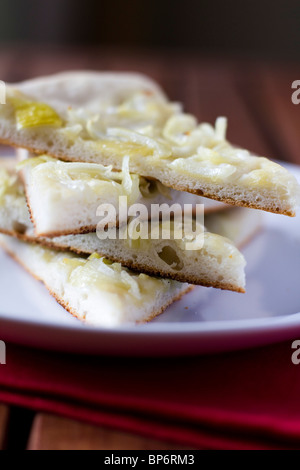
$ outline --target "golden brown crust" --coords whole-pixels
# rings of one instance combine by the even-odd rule
[[[79,320],[82,321],[84,321],[84,319],[78,315],[76,311],[72,308],[70,307],[69,303],[65,301],[61,298],[54,292],[44,283],[43,283],[49,292],[52,297],[56,300],[59,305],[60,305],[73,316]]]
[[[186,187],[179,184],[172,184],[172,187],[164,181],[164,185],[171,187],[176,190],[188,192],[193,194],[211,199],[231,205],[250,208],[278,214],[285,215],[292,217],[295,217],[296,213],[291,211],[283,210],[278,207],[276,209],[264,208],[255,204],[246,202],[246,201],[239,200],[232,198],[227,197],[225,198],[221,198],[214,194],[200,190],[194,190],[190,188],[187,189]]]
[[[179,300],[186,294],[193,290],[194,286],[188,286],[185,290],[180,292],[176,297],[170,299],[158,310],[154,312],[146,319],[139,321],[136,322],[136,324],[141,324],[148,323],[161,314],[174,302]],[[63,308],[68,311],[71,315],[75,317],[81,321],[85,321],[86,320],[81,317],[79,317],[76,311],[71,307],[70,307],[69,303],[60,298],[59,296],[49,289],[46,284],[44,284],[48,291]]]
[[[22,241],[30,242],[32,243],[36,243],[36,237],[27,235],[16,231],[10,230],[8,230],[0,228],[0,233],[14,237]]]
[[[227,283],[215,282],[214,283],[205,281],[196,276],[188,276],[183,273],[178,272],[174,273],[153,268],[140,263],[135,263],[130,260],[125,260],[121,258],[97,251],[100,256],[103,256],[128,268],[135,272],[142,272],[151,276],[174,280],[179,282],[202,286],[205,287],[210,287],[242,293],[245,293],[245,289],[236,285]],[[60,243],[53,243],[48,240],[31,237],[13,232],[11,232],[0,229],[0,232],[14,237],[24,241],[41,245],[55,250],[73,252],[80,255],[90,255],[91,253],[71,247],[67,247],[59,244]]]
[[[30,220],[32,223],[34,227],[34,230],[36,230],[36,225],[31,209],[27,195],[27,189],[25,185],[24,186],[25,198],[27,207],[28,209]]]
[[[38,237],[24,234],[15,231],[11,231],[0,228],[0,233],[16,238],[21,241],[35,244],[45,246],[48,248],[58,251],[72,251],[76,252],[75,250],[71,250],[65,247],[61,247],[47,239],[39,239]],[[78,255],[83,253],[78,251]]]
[[[70,307],[69,303],[64,300],[60,297],[43,281],[30,270],[19,258],[0,241],[0,244],[7,254],[17,262],[27,272],[35,279],[43,284],[46,288],[52,297],[66,310],[73,316],[81,321],[86,321],[81,317],[80,317],[76,311],[71,307]],[[149,322],[162,313],[166,310],[166,308],[174,302],[181,299],[184,295],[192,290],[195,286],[187,286],[187,288],[179,293],[178,295],[170,299],[158,310],[153,312],[148,318],[141,321],[135,322],[138,324],[146,323]]]
[[[117,257],[108,256],[112,261],[120,263],[135,272],[143,272],[151,276],[160,277],[167,279],[175,280],[183,283],[187,283],[195,285],[199,285],[205,287],[210,287],[217,288],[223,290],[228,290],[241,293],[245,293],[245,289],[241,287],[231,284],[227,283],[215,282],[210,282],[203,280],[199,279],[199,277],[190,275],[188,276],[183,273],[179,272],[173,273],[150,267],[140,263],[134,263],[131,261],[125,261]]]
[[[204,197],[225,203],[231,205],[261,210],[268,212],[294,217],[296,215],[295,211],[288,210],[284,210],[279,207],[275,209],[262,207],[252,203],[249,203],[245,201],[227,197],[221,198],[215,194],[199,189],[195,190],[182,185],[180,183],[171,185],[164,181],[163,184],[174,189],[178,191],[187,192],[200,196]],[[45,153],[50,156],[54,158],[59,159],[66,161],[76,162],[79,161],[78,159],[61,155],[56,155],[52,153],[47,149],[43,150],[27,146],[23,148],[25,148],[31,152],[36,154],[40,154]],[[20,147],[21,146],[13,142],[8,139],[0,139],[0,143],[16,147]],[[151,178],[148,176],[143,174],[142,176],[146,178]]]
[[[44,285],[49,292],[51,296],[53,296],[58,303],[76,318],[81,320],[76,312],[69,306],[67,302],[65,302],[60,298],[46,285],[44,281],[43,281],[28,268],[21,260],[0,241],[0,244],[7,254],[16,262],[29,274],[36,280]]]
[[[75,229],[63,231],[50,232],[44,233],[39,233],[38,236],[41,237],[54,238],[62,236],[86,234],[91,232],[95,232],[97,227],[93,225],[89,226],[84,226],[79,229]]]
[[[132,260],[128,260],[112,255],[108,255],[105,253],[97,251],[98,254],[107,258],[114,262],[119,263],[135,272],[142,272],[151,276],[159,277],[163,278],[191,284],[198,285],[205,287],[209,287],[218,288],[222,290],[228,290],[237,292],[241,293],[245,293],[245,289],[241,287],[231,284],[227,283],[216,282],[212,283],[200,279],[196,276],[188,276],[183,273],[178,272],[174,273],[154,268],[141,263],[133,262]],[[56,242],[53,246],[61,250],[66,250],[74,252],[80,255],[81,254],[90,255],[91,253],[71,247],[65,247]],[[43,240],[39,243],[43,244]]]

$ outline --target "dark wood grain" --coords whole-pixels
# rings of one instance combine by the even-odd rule
[[[82,423],[75,421],[46,414],[38,414],[35,419],[33,425],[28,445],[28,450],[180,450],[184,450],[184,446],[177,446],[172,444],[118,431]]]
[[[291,87],[294,80],[300,79],[300,68],[274,66],[272,67],[264,67],[260,69],[261,77],[261,86],[260,88],[261,98],[256,104],[260,103],[261,107],[259,111],[267,132],[278,150],[280,158],[300,164],[300,105],[294,105],[291,98],[293,91]]]
[[[6,442],[7,431],[8,427],[9,415],[9,409],[7,406],[3,405],[0,404],[0,450],[3,450]]]
[[[243,89],[244,98],[247,105],[248,111],[256,122],[264,138],[270,149],[269,156],[276,159],[300,163],[299,147],[300,133],[299,135],[300,115],[300,105],[294,105],[291,99],[293,91],[291,85],[294,80],[300,79],[300,66],[274,63],[265,64],[257,63],[253,65],[247,64],[245,68],[245,77]]]
[[[267,155],[271,153],[271,148],[264,137],[263,133],[258,124],[249,111],[245,97],[247,90],[242,86],[244,74],[242,68],[235,63],[227,62],[219,62],[199,60],[195,63],[191,57],[188,67],[184,68],[186,76],[185,81],[186,85],[180,88],[186,91],[182,98],[188,111],[195,114],[200,120],[214,123],[218,116],[226,116],[228,119],[228,128],[227,135],[229,140],[235,144],[248,149],[259,155]]]
[[[65,49],[60,48],[34,47],[23,47],[0,50],[1,79],[15,81],[37,76],[45,75],[66,70],[77,70],[81,69],[135,71],[147,74],[160,83],[172,100],[183,102],[186,111],[195,114],[199,119],[213,123],[219,115],[228,116],[228,138],[237,145],[247,148],[260,155],[278,156],[269,138],[269,133],[265,126],[261,126],[261,119],[257,119],[257,112],[253,112],[253,108],[261,105],[261,96],[257,95],[256,99],[257,103],[252,104],[252,95],[261,88],[261,75],[255,71],[260,69],[260,65],[245,64],[240,61],[229,61],[204,58],[184,52],[143,50],[123,50],[111,48]],[[273,76],[265,79],[272,81],[272,85],[266,84],[266,100],[271,109],[278,107],[278,95],[277,88],[279,84]],[[276,127],[278,123],[274,122],[273,134],[277,133]],[[252,73],[249,81],[249,69]]]

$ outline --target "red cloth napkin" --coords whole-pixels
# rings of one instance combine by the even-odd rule
[[[281,449],[300,448],[300,367],[291,362],[292,351],[290,341],[270,346],[250,350],[200,357],[161,359],[93,357],[70,355],[35,350],[7,344],[7,365],[0,365],[0,402],[23,406],[118,429],[201,449]]]

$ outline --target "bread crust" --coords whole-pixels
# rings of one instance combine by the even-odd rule
[[[166,181],[164,181],[163,184],[168,187],[170,187],[178,191],[182,191],[191,193],[196,195],[201,196],[221,202],[231,205],[242,207],[246,207],[254,209],[262,210],[273,213],[280,214],[292,217],[295,217],[296,214],[294,210],[286,210],[276,207],[275,209],[262,207],[256,204],[245,201],[232,198],[228,197],[219,197],[218,195],[211,192],[198,189],[194,189],[186,186],[184,186],[179,183],[175,183],[171,185]],[[74,162],[78,162],[79,160],[75,158],[69,157],[62,155],[58,155],[53,153],[47,149],[42,150],[41,148],[39,149],[25,145],[21,145],[29,151],[36,154],[40,154],[44,153],[54,158],[59,159],[65,161]],[[20,147],[20,144],[12,141],[9,139],[0,139],[0,143],[5,145],[9,145],[15,147]],[[150,179],[151,177],[145,174],[140,176]]]
[[[195,285],[199,285],[205,287],[210,287],[217,288],[223,290],[228,290],[241,293],[245,293],[245,289],[236,285],[228,283],[225,284],[220,282],[209,282],[201,280],[196,276],[187,276],[182,273],[178,272],[174,273],[167,271],[163,271],[159,269],[154,268],[141,263],[135,263],[130,260],[125,260],[116,256],[109,255],[109,258],[111,261],[119,263],[135,272],[142,272],[152,276],[178,281],[184,283],[189,283]],[[74,252],[78,254],[85,254],[81,251],[70,247],[69,250]],[[98,252],[97,253],[101,256],[107,257],[107,254]],[[59,249],[64,250],[65,248],[61,246],[57,245]]]
[[[35,231],[37,237],[46,237],[53,238],[68,235],[84,234],[92,232],[96,232],[97,226],[93,225],[87,226],[83,226],[76,230],[77,229],[73,229],[70,231],[67,230],[63,231],[56,231],[44,233],[38,233],[37,231],[37,227],[33,214],[30,204],[28,194],[26,182],[25,184],[23,180],[24,186],[24,188],[26,203],[31,221],[34,227],[34,231]]]
[[[70,306],[68,302],[67,302],[59,296],[42,280],[31,271],[18,257],[18,256],[9,249],[0,240],[0,245],[11,258],[15,261],[28,273],[36,280],[44,285],[52,297],[67,311],[73,316],[79,320],[83,322],[89,323],[77,313],[75,309]],[[143,320],[135,322],[137,324],[141,324],[148,323],[156,317],[164,312],[169,305],[176,301],[180,300],[184,295],[193,290],[194,286],[188,285],[186,288],[170,299],[158,310],[152,312],[150,316]]]
[[[242,293],[245,293],[245,289],[236,285],[228,283],[214,282],[214,283],[201,280],[196,276],[187,276],[183,273],[177,272],[175,273],[154,268],[141,263],[135,263],[130,260],[125,260],[116,256],[108,255],[106,253],[96,252],[101,256],[107,257],[112,261],[119,263],[135,272],[142,272],[151,276],[159,277],[163,278],[205,287],[210,287]],[[89,255],[92,254],[75,248],[63,246],[58,243],[53,243],[47,240],[28,236],[14,232],[7,231],[0,229],[0,233],[12,236],[19,239],[19,240],[37,244],[59,251],[64,251],[73,252],[79,255]]]
[[[143,324],[148,323],[158,316],[162,314],[173,302],[178,301],[186,294],[193,290],[195,286],[188,286],[185,290],[181,292],[176,296],[166,302],[159,310],[155,311],[147,318],[141,321],[137,321],[136,324]],[[69,303],[65,301],[56,294],[44,283],[43,283],[49,292],[62,307],[66,310],[73,316],[81,321],[86,321],[81,317],[79,317],[76,311],[71,307],[70,307]]]

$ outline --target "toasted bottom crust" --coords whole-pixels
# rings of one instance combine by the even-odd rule
[[[54,243],[47,239],[42,239],[38,240],[36,236],[29,236],[15,231],[11,231],[0,228],[0,233],[14,237],[22,241],[33,243],[38,243],[44,246],[61,251],[65,251],[65,250],[73,252],[77,254],[89,254],[78,249],[70,247],[65,247],[60,246],[56,243]],[[244,247],[248,244],[254,239],[256,235],[262,231],[262,226],[258,226],[253,233],[246,238],[240,243],[236,245],[239,249]]]
[[[0,241],[0,245],[11,258],[15,261],[28,273],[36,280],[44,285],[52,297],[67,311],[73,316],[81,321],[85,322],[85,319],[81,318],[74,309],[70,307],[69,303],[65,301],[54,292],[52,291],[50,287],[30,270],[17,256],[17,255],[10,250]],[[176,301],[180,300],[184,295],[193,290],[195,286],[191,285],[182,291],[176,296],[167,301],[159,310],[155,311],[147,318],[141,321],[136,322],[136,324],[141,324],[149,322],[159,315],[163,313],[169,305]]]
[[[111,261],[119,263],[135,272],[142,272],[149,275],[191,284],[195,285],[199,285],[203,287],[209,287],[232,291],[240,293],[244,293],[246,292],[244,288],[228,283],[227,284],[218,282],[214,282],[214,283],[201,280],[195,276],[187,276],[181,272],[173,273],[156,269],[140,263],[135,263],[130,260],[125,260],[115,256],[110,255],[109,258]],[[91,253],[84,252],[75,248],[62,246],[57,243],[53,243],[49,240],[32,237],[21,234],[0,229],[0,233],[15,237],[22,241],[38,244],[55,250],[73,252],[79,255],[90,255]],[[101,256],[107,257],[106,253],[99,252],[97,253]]]
[[[17,238],[18,240],[26,242],[31,243],[39,244],[58,251],[75,251],[70,249],[66,249],[65,247],[60,247],[56,245],[49,240],[45,239],[39,239],[35,236],[28,235],[20,233],[21,232],[12,231],[0,228],[0,233]],[[79,252],[76,253],[80,254]]]
[[[296,215],[295,211],[281,209],[278,207],[274,209],[262,207],[258,205],[241,200],[231,198],[227,197],[221,198],[215,194],[210,192],[198,189],[197,190],[178,184],[174,184],[170,185],[164,180],[163,184],[172,188],[176,190],[181,191],[188,192],[196,195],[205,197],[231,205],[261,210],[268,212],[294,217]],[[45,152],[48,155],[61,160],[75,162],[79,161],[78,159],[60,155],[58,156],[51,152],[47,150]],[[20,145],[8,139],[0,139],[0,143],[18,148]],[[32,153],[39,154],[44,153],[41,149],[34,148],[27,145],[25,148]],[[149,178],[151,177],[145,175],[140,175]]]
[[[188,286],[185,290],[181,292],[175,297],[171,299],[158,310],[152,313],[148,318],[141,321],[136,322],[136,324],[141,324],[148,323],[155,318],[164,312],[167,308],[169,306],[174,302],[179,300],[186,294],[193,290],[195,286]],[[70,307],[70,305],[54,293],[47,285],[43,283],[49,292],[62,307],[66,310],[73,316],[81,321],[85,321],[84,319],[80,318],[75,310]],[[15,261],[19,262],[18,260]]]
[[[84,226],[79,229],[75,229],[62,231],[51,232],[43,233],[38,233],[37,236],[40,237],[54,238],[62,236],[73,235],[82,235],[96,231],[97,227],[93,225],[94,226]],[[36,230],[36,225],[35,227],[35,232]]]
[[[231,205],[241,207],[245,207],[253,209],[262,210],[273,213],[278,214],[294,217],[297,215],[294,211],[289,211],[280,209],[279,207],[275,209],[263,208],[255,204],[249,203],[248,202],[227,197],[225,198],[220,198],[214,194],[199,190],[188,189],[182,186],[177,184],[178,185],[172,185],[172,189],[173,188],[179,191],[184,191],[218,201]],[[164,185],[168,186],[165,182]]]
[[[245,293],[245,289],[237,286],[233,284],[227,284],[215,282],[200,281],[196,276],[187,276],[179,272],[177,273],[172,273],[153,268],[141,263],[135,263],[129,260],[125,261],[122,259],[115,256],[109,256],[111,261],[119,263],[135,272],[142,272],[147,274],[151,276],[155,276],[178,281],[184,283],[190,283],[196,285],[200,285],[204,287],[210,287],[217,288],[223,290],[228,290],[241,293]],[[78,250],[70,248],[70,251],[74,251],[78,254],[82,254],[82,252]],[[97,253],[101,256],[106,256],[105,253]],[[58,245],[56,245],[59,249],[63,250],[64,248]]]

